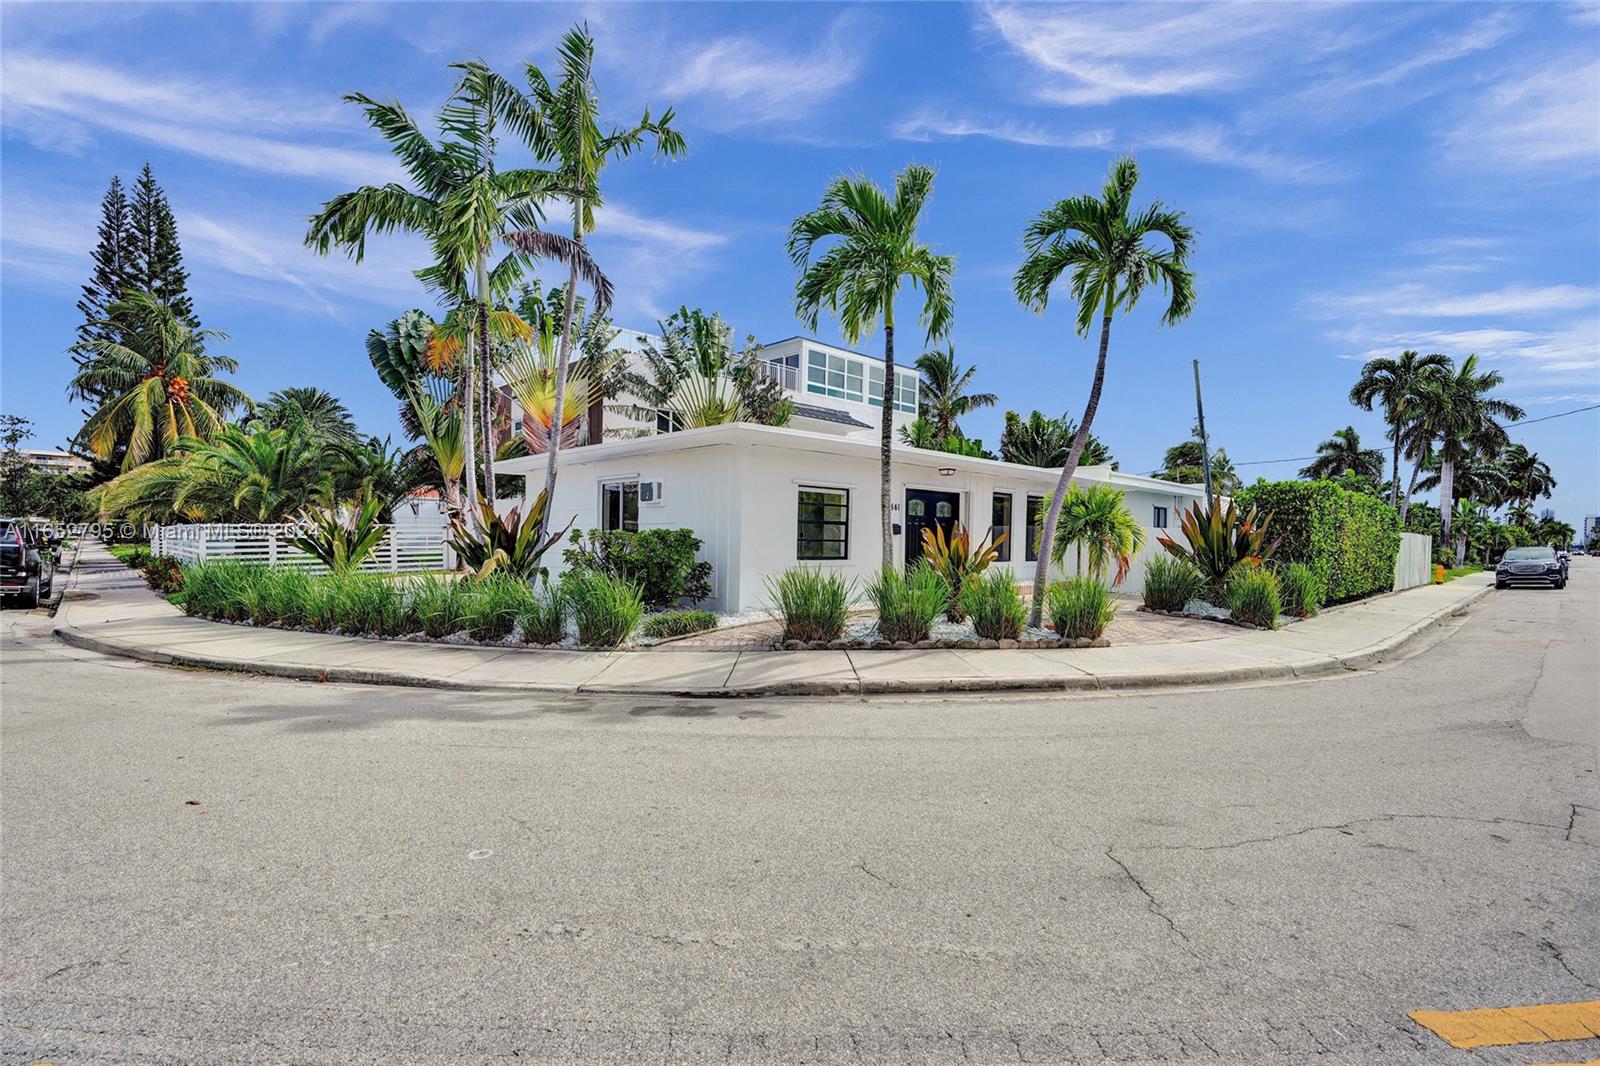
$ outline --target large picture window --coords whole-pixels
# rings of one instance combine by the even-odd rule
[[[1010,561],[1012,557],[1012,511],[1013,499],[1011,494],[995,492],[993,496],[991,527],[992,543],[998,541],[995,547],[997,561],[1004,562]],[[1001,540],[1003,534],[1005,539]]]
[[[601,529],[608,531],[622,530],[630,532],[638,532],[639,504],[639,486],[637,481],[604,483],[601,490]]]
[[[1025,556],[1025,561],[1036,561],[1038,557],[1038,542],[1042,531],[1044,504],[1043,497],[1030,495],[1027,498]]]
[[[806,487],[801,487],[798,495],[797,558],[803,560],[845,560],[848,556],[848,532],[849,490]]]

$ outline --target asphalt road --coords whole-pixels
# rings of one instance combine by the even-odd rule
[[[51,643],[43,616],[6,611],[1,678],[0,1062],[362,1063],[520,1061],[1414,1062],[1515,1064],[1600,1058],[1600,1041],[1456,1051],[1406,1018],[1409,1011],[1600,999],[1600,560],[1579,559],[1565,592],[1497,592],[1408,662],[1338,679],[1187,693],[1112,697],[703,702],[506,698],[208,675],[116,661]]]

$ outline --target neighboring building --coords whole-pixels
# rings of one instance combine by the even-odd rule
[[[1590,543],[1600,539],[1600,515],[1585,515],[1577,534],[1577,544],[1586,547]]]
[[[559,526],[575,517],[575,529],[690,528],[703,542],[702,557],[714,566],[712,606],[728,612],[768,606],[767,579],[795,564],[827,568],[864,582],[881,563],[878,403],[872,397],[882,386],[882,360],[804,338],[792,338],[763,347],[767,371],[793,395],[796,416],[787,428],[741,423],[619,439],[563,450],[552,517]],[[920,557],[922,530],[959,523],[980,538],[988,530],[1009,532],[998,563],[1031,582],[1035,557],[1032,549],[1045,495],[1053,491],[1060,471],[895,446],[891,506],[897,566]],[[1204,490],[1094,466],[1077,470],[1077,484],[1109,483],[1125,491],[1127,506],[1146,528],[1146,546],[1123,588],[1137,591],[1142,580],[1142,560],[1161,550],[1154,540],[1163,529],[1177,529],[1179,512],[1202,497]],[[916,373],[897,369],[894,417],[897,426],[915,417]],[[523,475],[542,472],[543,456],[497,462],[497,473]]]
[[[90,471],[93,466],[91,461],[66,451],[47,449],[21,449],[19,453],[40,471],[51,474],[72,474]]]

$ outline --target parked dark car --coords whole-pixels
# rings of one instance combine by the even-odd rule
[[[1514,547],[1506,551],[1496,570],[1496,589],[1504,589],[1513,584],[1522,585],[1533,584],[1548,585],[1556,589],[1564,588],[1568,578],[1568,566],[1551,547]]]
[[[54,548],[47,533],[26,519],[0,517],[0,596],[20,595],[28,606],[35,607],[52,591],[54,571]]]

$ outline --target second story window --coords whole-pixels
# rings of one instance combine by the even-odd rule
[[[807,382],[807,392],[844,399],[859,403],[864,401],[864,368],[861,361],[815,349],[808,349]]]

